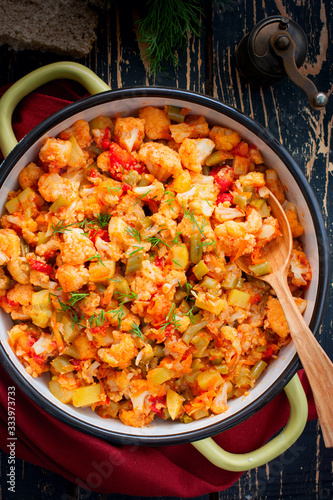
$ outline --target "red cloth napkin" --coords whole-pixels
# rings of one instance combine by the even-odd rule
[[[36,465],[41,466],[60,474],[71,481],[85,488],[102,493],[118,493],[139,496],[164,496],[193,497],[227,489],[238,480],[242,473],[234,473],[222,470],[211,464],[189,444],[160,447],[114,445],[99,439],[77,431],[48,414],[31,401],[20,389],[16,388],[16,456]],[[289,415],[289,404],[283,390],[273,401],[255,415],[233,429],[224,432],[214,438],[224,449],[234,453],[245,453],[260,447],[287,423]],[[84,89],[77,84],[60,81],[55,84],[47,84],[23,100],[17,109],[13,118],[15,134],[19,140],[30,130],[49,115],[85,95]],[[7,442],[7,415],[8,387],[15,385],[0,365],[0,448],[8,453]],[[308,398],[309,410],[309,420],[317,418],[313,397],[303,369],[299,375]]]

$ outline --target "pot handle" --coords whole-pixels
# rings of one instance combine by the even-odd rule
[[[290,405],[290,415],[289,420],[286,426],[279,435],[258,449],[252,452],[241,454],[236,454],[230,453],[222,449],[212,438],[208,438],[190,443],[212,463],[222,469],[230,471],[246,471],[261,466],[277,457],[289,448],[298,438],[301,434],[307,422],[308,410],[308,406],[306,396],[301,383],[297,374],[296,374],[284,389],[288,398]]]
[[[92,94],[110,90],[110,87],[91,70],[80,64],[68,61],[58,62],[44,66],[33,71],[16,82],[5,92],[0,101],[0,148],[4,156],[7,156],[17,143],[11,124],[13,111],[21,99],[40,86],[50,81],[57,79],[69,79],[77,81],[81,84]]]

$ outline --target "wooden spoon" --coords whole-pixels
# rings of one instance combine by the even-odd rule
[[[293,243],[289,222],[282,207],[271,191],[267,201],[271,208],[272,214],[278,221],[282,235],[267,244],[262,250],[264,260],[270,261],[271,273],[257,278],[268,282],[275,291],[284,312],[290,330],[291,336],[311,386],[326,447],[333,447],[333,364],[327,355],[318,343],[298,309],[293,298],[287,283],[287,278]],[[252,264],[250,256],[242,256],[236,260],[236,264],[247,274],[253,275],[247,266]]]

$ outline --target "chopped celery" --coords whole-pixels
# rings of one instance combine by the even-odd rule
[[[131,294],[131,290],[129,285],[127,281],[124,277],[118,276],[114,279],[116,279],[116,283],[115,290],[113,294],[113,298],[118,299],[123,303],[129,302],[129,301],[133,300],[133,296]]]
[[[202,256],[201,236],[200,233],[195,233],[190,236],[190,259],[193,264],[197,264],[201,261]]]
[[[227,365],[223,364],[221,364],[216,366],[215,365],[216,370],[223,375],[226,375],[228,373],[228,369]]]
[[[175,122],[180,123],[184,122],[185,115],[182,113],[182,109],[183,108],[172,105],[168,105],[167,107],[166,105],[167,111],[167,117],[171,120]]]
[[[58,212],[61,207],[65,207],[69,206],[71,202],[62,195],[59,195],[59,196],[54,203],[50,206],[49,211],[52,212]]]
[[[265,201],[262,205],[259,210],[258,209],[260,215],[262,218],[269,217],[270,215],[270,209]]]
[[[193,420],[198,420],[202,418],[208,417],[209,415],[209,410],[199,409],[192,413],[191,416]]]
[[[255,199],[251,199],[249,203],[250,205],[258,210],[260,209],[265,202],[265,199],[261,198],[253,198]]]
[[[271,267],[269,261],[265,261],[265,262],[257,264],[258,265],[250,265],[248,266],[250,271],[256,276],[262,276],[270,273],[271,271]]]
[[[197,279],[199,280],[203,278],[209,271],[209,269],[203,260],[200,260],[197,265],[193,267],[193,272]]]
[[[206,159],[206,160],[205,164],[209,167],[216,165],[226,159],[226,155],[224,151],[219,150],[214,152]]]
[[[250,376],[256,380],[262,373],[265,369],[267,367],[267,363],[266,362],[262,360],[258,360],[253,367],[250,372]]]
[[[218,281],[217,280],[212,278],[209,276],[205,276],[200,285],[205,288],[211,290],[215,289],[218,283]]]
[[[126,273],[127,274],[133,273],[141,269],[143,260],[144,260],[144,256],[142,252],[138,252],[133,255],[130,255],[127,261],[125,274]]]
[[[193,337],[205,327],[208,323],[208,321],[199,321],[201,322],[195,324],[191,324],[185,331],[182,336],[182,340],[189,345]]]
[[[24,258],[30,251],[30,245],[21,237],[20,236],[20,239],[21,253]]]
[[[137,185],[140,180],[141,176],[140,175],[137,171],[133,170],[130,170],[129,172],[124,175],[123,180],[124,183],[127,184],[132,187]]]
[[[210,170],[209,166],[205,165],[203,165],[202,168],[202,175],[206,175],[206,176],[210,175]]]
[[[231,273],[229,273],[225,275],[224,279],[221,284],[221,286],[225,289],[233,289],[237,287],[240,277],[235,274]]]
[[[248,201],[247,197],[240,194],[235,194],[233,198],[233,203],[237,205],[243,210],[245,210]]]
[[[91,130],[96,129],[103,129],[108,127],[111,128],[113,127],[113,123],[111,119],[108,117],[103,116],[99,116],[94,118],[89,122],[89,125]]]

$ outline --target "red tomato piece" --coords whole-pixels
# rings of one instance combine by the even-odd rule
[[[44,359],[42,356],[38,355],[33,352],[31,352],[31,355],[34,361],[39,365],[43,365],[45,360]]]
[[[160,396],[151,396],[150,395],[149,400],[151,403],[151,410],[155,412],[160,418],[163,418],[163,408],[155,406],[158,404],[161,406],[165,407],[166,405],[166,397],[164,396],[158,397]]]
[[[137,164],[137,161],[132,155],[115,143],[111,143],[109,147],[110,155],[110,173],[115,177],[121,181],[123,176],[124,171],[127,171],[134,168]]]
[[[223,192],[227,192],[229,188],[233,181],[233,179],[234,173],[232,168],[227,167],[214,167],[209,174],[213,176],[213,177],[215,181],[218,185],[222,193]]]
[[[99,237],[104,241],[108,242],[110,241],[109,238],[108,231],[100,228],[96,229],[92,229],[90,232],[89,236],[90,240],[93,242],[94,246],[98,237]]]
[[[164,258],[160,257],[156,257],[155,262],[155,264],[156,266],[161,268],[162,270],[164,267]]]
[[[262,359],[266,361],[270,359],[274,352],[274,346],[272,345],[268,345],[268,346],[262,358]]]
[[[233,195],[230,193],[224,193],[220,192],[217,197],[217,204],[223,203],[223,202],[227,201],[231,203],[233,202]]]
[[[232,154],[241,156],[242,157],[248,157],[249,147],[248,143],[242,141],[232,150]]]
[[[126,193],[131,190],[132,190],[132,187],[129,185],[125,183],[123,183],[122,187],[122,191]]]
[[[103,138],[101,144],[103,149],[108,150],[111,144],[111,131],[109,127],[106,127],[105,129]]]
[[[255,296],[251,296],[250,301],[251,305],[252,304],[258,303],[261,299],[261,295],[259,293],[257,294],[253,295]]]
[[[5,299],[9,306],[14,307],[18,307],[20,305],[19,302],[13,301],[9,299],[7,298],[9,297],[5,297]]]
[[[32,270],[36,270],[44,273],[48,275],[49,277],[52,273],[52,268],[51,266],[40,261],[35,260],[31,260],[30,263],[30,265]]]

